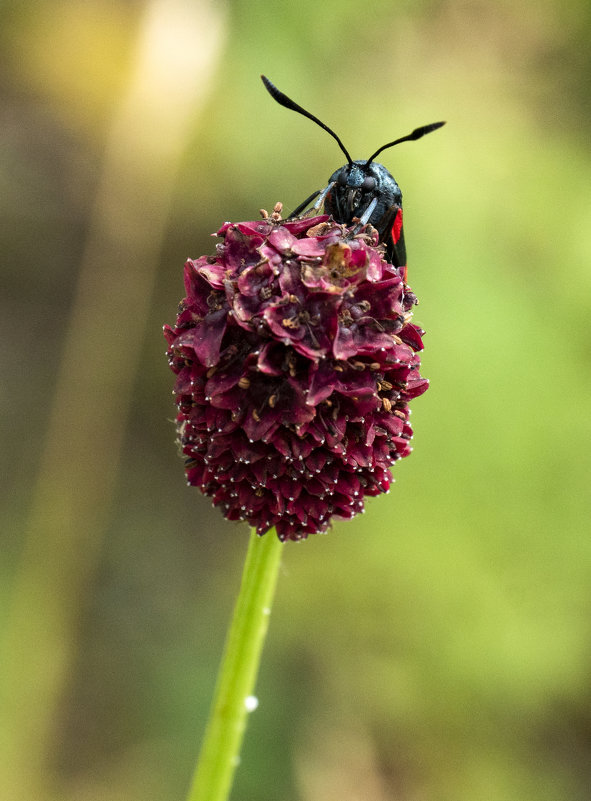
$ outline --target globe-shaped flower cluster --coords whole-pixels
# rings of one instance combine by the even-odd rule
[[[373,228],[357,231],[332,222],[326,215],[281,221],[279,203],[274,214],[257,221],[226,223],[218,232],[217,254],[187,261],[185,268],[186,298],[181,302],[175,327],[165,326],[170,367],[177,375],[175,386],[178,434],[188,482],[210,497],[229,520],[246,520],[260,535],[275,527],[280,540],[298,540],[327,529],[333,517],[350,518],[364,509],[364,498],[388,491],[392,479],[390,469],[394,462],[410,453],[409,401],[427,390],[428,382],[419,375],[422,330],[411,322],[411,310],[417,299],[404,282],[404,271],[385,261]]]

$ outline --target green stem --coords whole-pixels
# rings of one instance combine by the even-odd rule
[[[255,685],[279,569],[282,545],[273,529],[261,538],[252,532],[240,589],[219,672],[215,693],[197,767],[187,801],[226,801],[230,792],[233,776],[239,760],[239,755],[249,709],[248,704]]]

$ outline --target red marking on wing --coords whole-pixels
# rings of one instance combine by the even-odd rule
[[[394,244],[398,243],[402,230],[403,226],[403,222],[402,209],[398,209],[391,229],[392,239]]]

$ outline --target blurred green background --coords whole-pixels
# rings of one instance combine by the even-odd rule
[[[422,369],[432,388],[413,404],[414,454],[395,468],[396,483],[390,496],[368,501],[366,515],[302,544],[287,544],[257,693],[261,705],[252,716],[232,798],[248,801],[589,801],[591,784],[591,610],[590,471],[591,307],[591,6],[582,0],[487,2],[480,0],[261,2],[40,0],[0,6],[2,305],[2,514],[0,787],[6,801],[155,801],[184,798],[196,756],[246,549],[248,530],[226,522],[185,480],[174,444],[172,385],[160,326],[175,318],[185,258],[212,251],[211,234],[227,219],[252,219],[281,199],[288,210],[324,183],[344,159],[333,140],[312,123],[274,104],[258,79],[261,71],[338,132],[355,159],[427,122],[448,119],[438,135],[382,154],[404,192],[410,283],[422,302],[414,319],[428,331]]]

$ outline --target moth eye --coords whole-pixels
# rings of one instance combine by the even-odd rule
[[[366,176],[364,179],[363,184],[363,189],[367,190],[371,190],[375,189],[376,185],[376,181],[374,177],[370,176]]]
[[[345,186],[347,183],[347,176],[344,170],[339,173],[337,180],[337,183],[342,186]]]

